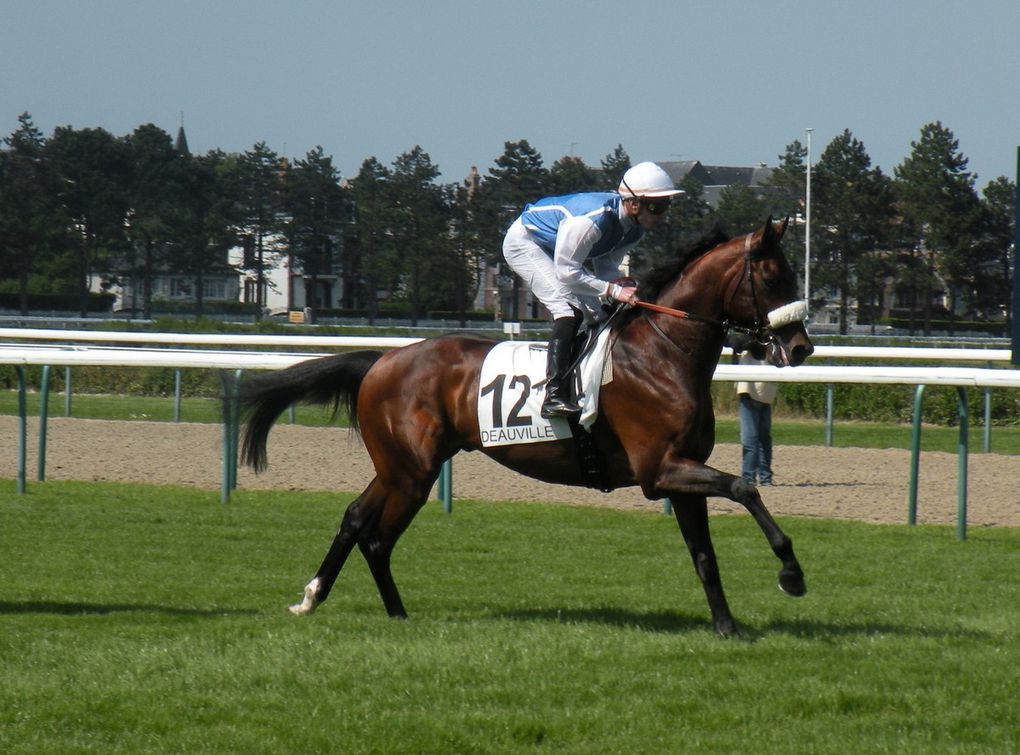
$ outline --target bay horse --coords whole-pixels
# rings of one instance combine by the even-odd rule
[[[767,511],[755,486],[705,464],[713,449],[715,431],[710,386],[728,330],[741,330],[768,345],[768,360],[778,366],[801,364],[814,350],[803,324],[807,306],[797,300],[796,278],[779,245],[788,222],[769,219],[758,231],[713,245],[706,244],[652,272],[639,288],[639,295],[659,311],[633,308],[611,324],[612,380],[601,387],[599,412],[590,434],[610,489],[637,485],[649,501],[668,498],[707,598],[715,630],[725,637],[738,632],[723,591],[709,529],[706,497],[722,497],[739,503],[752,515],[780,562],[779,585],[784,592],[800,597],[807,589],[791,542]],[[482,447],[477,410],[481,364],[497,341],[469,335],[445,335],[386,352],[360,351],[310,359],[283,370],[259,375],[243,385],[241,401],[247,418],[241,458],[258,472],[267,466],[267,441],[272,424],[287,407],[298,401],[345,407],[373,462],[376,475],[359,497],[348,506],[331,547],[292,613],[309,614],[326,599],[355,544],[362,550],[389,616],[403,618],[407,615],[391,572],[391,554],[399,538],[426,501],[445,461],[458,452],[479,450],[510,469],[547,482],[584,487],[592,483],[579,464],[574,439],[489,447]]]

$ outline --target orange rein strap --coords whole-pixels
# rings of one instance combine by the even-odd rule
[[[672,308],[640,300],[636,302],[636,306],[660,313],[669,315],[683,319],[691,319],[691,314],[685,311]]]

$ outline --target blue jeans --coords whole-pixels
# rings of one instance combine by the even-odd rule
[[[758,402],[746,394],[739,394],[739,412],[742,453],[742,476],[744,480],[753,484],[772,484],[772,449],[771,422],[772,408],[770,404]]]

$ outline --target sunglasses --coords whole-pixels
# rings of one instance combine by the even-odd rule
[[[662,215],[670,208],[670,200],[666,199],[666,200],[653,201],[649,200],[642,200],[640,204],[650,215]]]

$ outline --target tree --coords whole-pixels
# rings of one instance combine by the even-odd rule
[[[81,317],[86,317],[91,277],[94,272],[107,269],[112,253],[123,252],[126,246],[125,231],[128,209],[127,185],[130,179],[130,158],[125,143],[99,127],[77,130],[69,127],[57,127],[46,147],[46,156],[51,161],[60,189],[57,196],[68,220],[68,230],[73,240],[68,250],[75,260],[75,287],[79,296]]]
[[[204,314],[205,282],[213,274],[224,274],[233,269],[228,266],[228,251],[237,244],[235,230],[238,217],[233,199],[225,190],[228,156],[220,151],[214,150],[202,156],[181,155],[181,194],[175,206],[175,232],[172,243],[171,268],[190,279],[195,302],[195,315],[198,319]]]
[[[608,154],[602,159],[601,164],[603,179],[602,191],[616,191],[624,175],[631,166],[631,160],[622,145],[617,145],[613,152]]]
[[[125,138],[129,164],[127,190],[128,222],[125,228],[127,244],[122,273],[126,276],[132,298],[127,304],[133,313],[141,304],[143,317],[150,318],[152,313],[153,275],[165,268],[165,255],[174,233],[173,219],[176,205],[182,198],[180,191],[180,156],[174,149],[171,135],[151,123],[135,128],[133,133]],[[141,285],[142,301],[137,300],[139,285]]]
[[[988,184],[983,192],[982,211],[982,223],[979,243],[982,248],[977,257],[988,262],[976,272],[977,282],[977,308],[985,318],[991,319],[1001,314],[1005,315],[1006,333],[1010,332],[1012,313],[1009,304],[1012,290],[1013,270],[1013,247],[1015,235],[1017,186],[1005,177],[999,177]]]
[[[458,280],[464,280],[463,272],[457,269],[458,261],[450,243],[449,232],[450,212],[443,189],[434,183],[440,172],[419,145],[395,159],[389,183],[391,204],[395,211],[390,229],[397,251],[397,257],[402,263],[402,294],[410,301],[412,322],[415,326],[428,307],[454,308],[457,297],[455,286]]]
[[[565,156],[556,161],[549,170],[549,187],[548,192],[554,195],[599,191],[603,190],[599,175],[579,158],[572,156]]]
[[[49,251],[53,225],[52,181],[44,157],[46,144],[42,134],[35,126],[28,112],[19,115],[19,128],[3,141],[9,149],[0,152],[0,271],[17,279],[21,313],[28,315],[29,277]]]
[[[245,252],[241,267],[254,278],[254,302],[259,318],[266,303],[267,280],[265,273],[269,263],[278,256],[281,250],[280,238],[284,223],[281,215],[282,193],[282,176],[280,156],[268,147],[264,141],[260,141],[237,159],[231,183],[239,214],[239,232]]]
[[[786,147],[784,154],[779,156],[779,163],[767,183],[768,194],[767,199],[770,209],[770,214],[775,218],[789,217],[792,221],[784,237],[784,248],[789,249],[803,249],[805,244],[806,185],[807,169],[806,163],[807,149],[799,140],[795,140]],[[804,272],[800,270],[802,254],[788,254],[791,266],[802,279]]]
[[[448,187],[448,198],[451,214],[451,239],[454,253],[458,258],[457,271],[464,276],[457,283],[457,298],[456,307],[459,314],[461,327],[467,327],[465,313],[483,281],[486,250],[484,243],[485,234],[477,210],[478,181],[474,178],[468,178],[462,184]]]
[[[951,330],[960,298],[973,294],[975,282],[973,272],[982,262],[973,258],[976,250],[974,231],[980,217],[980,203],[974,188],[974,176],[966,170],[968,161],[958,150],[958,142],[950,130],[937,122],[922,126],[920,138],[911,143],[911,152],[901,165],[895,167],[896,187],[906,228],[912,236],[917,253],[924,262],[926,278],[923,282],[924,329],[926,335],[931,333],[932,295],[940,287],[937,281],[942,280],[948,290],[950,326]]]
[[[489,169],[489,177],[481,184],[477,206],[480,219],[486,232],[485,245],[492,250],[490,262],[499,266],[501,260],[502,236],[526,204],[546,196],[549,188],[548,171],[544,168],[542,157],[525,139],[518,142],[505,142],[503,154],[495,160],[495,166]],[[509,286],[512,292],[510,314],[511,319],[520,319],[519,302],[520,279],[515,275],[502,271],[500,277],[502,282]]]
[[[720,195],[719,203],[716,209],[716,216],[724,228],[733,235],[743,234],[757,229],[770,213],[768,205],[755,188],[746,185],[734,184],[723,189]]]
[[[851,298],[857,298],[859,304],[873,301],[878,292],[882,259],[881,247],[888,234],[889,211],[891,200],[889,181],[877,168],[873,169],[864,145],[845,129],[824,151],[816,167],[813,200],[820,231],[813,240],[813,248],[818,249],[817,277],[821,287],[836,291],[839,298],[839,326],[841,335],[847,333]]]
[[[348,238],[356,248],[351,256],[356,261],[362,298],[368,310],[369,323],[373,325],[378,312],[379,295],[394,289],[386,283],[391,279],[389,271],[396,266],[391,265],[391,254],[393,249],[387,230],[389,205],[386,191],[391,172],[373,156],[364,161],[357,176],[351,181],[353,202],[356,209],[356,221]]]
[[[332,161],[332,157],[325,155],[320,145],[306,153],[305,159],[297,159],[285,175],[283,208],[288,218],[284,226],[290,253],[299,269],[311,279],[306,284],[306,303],[313,311],[333,305],[320,285],[320,276],[332,276],[339,273],[340,247],[343,242],[343,225],[350,220],[350,203],[340,184],[340,176]]]

